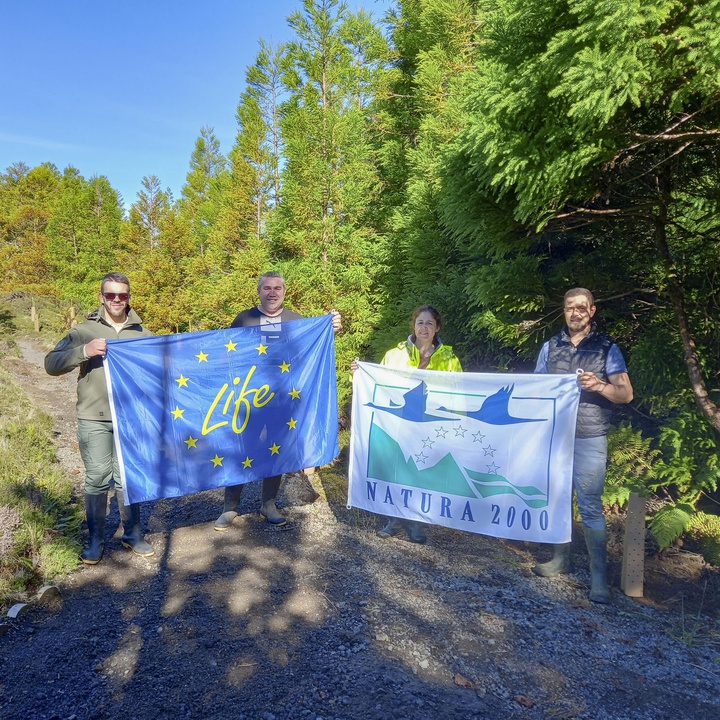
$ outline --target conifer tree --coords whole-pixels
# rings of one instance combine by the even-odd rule
[[[272,249],[285,271],[290,290],[288,301],[306,314],[317,314],[334,308],[342,311],[347,332],[339,338],[339,366],[343,368],[367,341],[374,316],[372,287],[379,264],[374,254],[377,233],[373,213],[380,189],[375,156],[377,148],[370,127],[370,74],[382,71],[388,50],[379,31],[366,16],[353,15],[337,0],[305,0],[302,11],[290,16],[289,21],[297,36],[287,45],[287,70],[283,77],[287,89],[281,123],[284,144],[281,201],[267,225]]]
[[[25,290],[29,292],[43,294],[50,293],[54,287],[47,257],[47,225],[51,217],[53,204],[59,186],[60,174],[54,165],[45,164],[32,169],[21,163],[9,167],[0,177],[0,265],[3,271],[0,286],[6,290]]]
[[[220,151],[220,144],[211,127],[202,127],[190,159],[190,169],[186,177],[186,182],[182,189],[180,204],[181,213],[191,227],[198,251],[202,256],[207,246],[207,236],[213,221],[214,201],[219,179],[226,170],[227,161]]]
[[[376,356],[381,355],[407,327],[407,320],[414,306],[430,303],[440,310],[444,320],[444,340],[454,344],[468,366],[489,361],[488,343],[475,337],[466,324],[465,275],[468,259],[463,256],[439,215],[438,206],[442,155],[463,125],[462,101],[478,49],[474,41],[476,8],[482,3],[470,0],[401,0],[389,18],[396,59],[387,85],[380,94],[378,122],[383,138],[380,161],[387,188],[385,199],[389,207],[384,255],[389,266],[381,327],[373,342]],[[396,298],[396,288],[398,284],[405,288],[401,299]]]
[[[56,289],[63,298],[80,303],[83,308],[88,309],[96,303],[98,283],[105,274],[115,268],[120,245],[119,241],[123,214],[118,192],[113,189],[106,177],[96,176],[86,181],[74,167],[67,167],[63,174],[48,226],[48,256],[53,272]]]
[[[446,158],[441,201],[442,221],[454,232],[466,254],[482,260],[470,273],[468,289],[477,324],[485,326],[497,339],[530,355],[559,322],[557,308],[568,285],[595,289],[608,329],[627,350],[636,394],[653,411],[636,419],[657,438],[664,455],[656,471],[692,502],[702,490],[716,490],[720,481],[718,373],[720,334],[713,318],[720,304],[720,287],[715,269],[720,259],[720,208],[718,204],[720,133],[720,2],[707,0],[684,4],[668,0],[617,3],[606,0],[533,1],[507,0],[480,15],[476,40],[481,53],[465,101],[465,126]]]
[[[263,158],[268,164],[272,182],[272,204],[276,207],[280,200],[280,161],[283,150],[283,143],[280,125],[280,109],[284,87],[282,78],[286,70],[287,58],[284,47],[274,46],[261,39],[260,48],[255,64],[249,67],[246,75],[247,87],[244,103],[242,100],[238,112],[238,120],[241,130],[247,125],[254,126],[261,120],[265,127],[262,131],[264,151],[267,155]],[[248,117],[242,117],[241,109],[246,103]]]
[[[476,248],[530,258],[524,265],[534,269],[528,283],[528,309],[536,310],[532,298],[555,297],[570,274],[631,303],[652,301],[666,323],[668,310],[674,318],[692,391],[706,419],[720,432],[720,409],[709,397],[702,347],[713,356],[719,338],[707,329],[699,303],[716,302],[719,290],[700,268],[720,247],[710,242],[720,224],[717,202],[712,189],[718,177],[717,152],[720,145],[720,83],[713,81],[719,61],[717,1],[682,6],[669,0],[620,4],[580,0],[568,3],[504,3],[502,10],[488,17],[481,35],[482,55],[466,105],[468,121],[448,171],[448,201],[444,219],[458,232],[472,237]],[[491,203],[510,212],[516,224],[494,233],[477,234],[474,208]],[[625,328],[630,341],[640,338],[655,313],[644,313],[642,326]],[[701,247],[704,260],[695,262]]]
[[[164,218],[170,210],[173,204],[172,193],[169,188],[163,190],[159,178],[155,175],[142,177],[142,190],[138,192],[136,201],[131,205],[129,215],[128,224],[134,230],[133,235],[137,238],[134,244],[140,252],[142,243],[145,250],[150,251],[158,245],[161,225]]]

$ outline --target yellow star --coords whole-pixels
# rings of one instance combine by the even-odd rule
[[[183,441],[187,444],[189,450],[191,448],[196,448],[197,440],[197,439],[190,436],[187,440]]]
[[[271,451],[271,455],[279,454],[280,446],[275,443],[268,449]]]
[[[237,350],[236,349],[236,345],[233,341],[229,341],[225,346],[227,348],[228,352]]]
[[[291,418],[291,420],[285,424],[288,424],[290,430],[291,429],[296,429],[297,422],[298,421],[293,418]]]
[[[267,355],[267,346],[261,344],[255,349],[257,350],[259,355],[263,355],[263,354]]]
[[[291,395],[292,399],[299,399],[300,397],[300,391],[294,388],[290,392],[289,394]]]
[[[289,372],[290,366],[290,364],[284,361],[283,362],[280,366],[277,366],[281,369],[281,373]]]
[[[180,408],[176,406],[175,410],[170,412],[174,417],[174,419],[178,419],[183,418],[184,420],[183,415],[185,410]]]
[[[179,387],[188,386],[188,378],[184,377],[181,373],[181,376],[174,381],[178,382]]]
[[[207,362],[208,356],[207,354],[202,351],[197,355],[194,357],[197,357],[199,363],[204,361]]]
[[[246,456],[246,458],[242,463],[244,468],[250,468],[252,464],[253,460]]]
[[[221,466],[222,466],[223,457],[219,457],[216,453],[216,456],[210,461],[213,463],[214,467]]]

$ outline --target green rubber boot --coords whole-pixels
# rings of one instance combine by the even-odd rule
[[[389,518],[387,524],[380,530],[376,531],[377,536],[384,539],[400,535],[404,532],[401,520],[398,518]]]
[[[536,565],[532,569],[533,573],[542,577],[553,577],[560,574],[566,574],[572,572],[571,553],[570,555],[571,543],[553,545],[554,551],[553,558],[548,562]]]
[[[116,496],[124,530],[121,540],[123,546],[130,549],[135,553],[143,557],[148,557],[154,555],[154,548],[144,539],[141,527],[140,514],[140,506],[138,502],[130,505],[124,505],[124,498],[122,490],[116,488]]]
[[[282,475],[265,478],[262,482],[262,504],[260,514],[266,520],[273,525],[279,526],[286,525],[287,519],[279,513],[276,504],[276,500],[280,487],[282,479]]]
[[[607,605],[612,601],[607,581],[607,530],[596,530],[583,526],[584,533],[590,560],[591,586],[588,598],[593,602]]]
[[[86,517],[89,533],[89,540],[87,548],[81,553],[81,559],[84,564],[91,565],[97,564],[102,557],[104,549],[104,539],[107,508],[107,492],[96,495],[85,494],[85,499]]]
[[[225,488],[223,512],[215,522],[214,529],[217,531],[226,531],[230,526],[237,515],[243,487],[242,485],[237,485],[233,486],[226,486]]]
[[[409,542],[420,544],[425,544],[427,540],[427,536],[423,527],[423,523],[416,521],[406,521],[405,526]]]

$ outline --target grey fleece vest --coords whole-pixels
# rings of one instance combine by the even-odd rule
[[[548,372],[554,374],[574,373],[579,369],[593,372],[605,382],[607,382],[606,363],[608,353],[613,341],[606,335],[599,332],[593,323],[592,330],[576,347],[572,344],[565,328],[550,340],[548,360]],[[612,403],[598,393],[583,391],[581,395],[577,418],[576,437],[586,438],[606,435],[609,431],[612,412]]]

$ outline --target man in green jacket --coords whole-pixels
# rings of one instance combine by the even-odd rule
[[[101,280],[100,307],[88,316],[86,321],[73,327],[45,358],[45,369],[50,375],[58,376],[79,367],[77,412],[79,447],[86,471],[85,488],[85,504],[90,543],[80,557],[85,564],[93,565],[99,562],[103,554],[108,492],[114,484],[123,527],[122,544],[143,557],[154,555],[153,547],[145,540],[141,529],[139,504],[124,505],[122,491],[119,485],[119,468],[114,445],[114,434],[110,411],[103,359],[106,353],[108,339],[151,336],[151,332],[142,327],[140,319],[130,305],[130,281],[123,273],[110,273]]]

